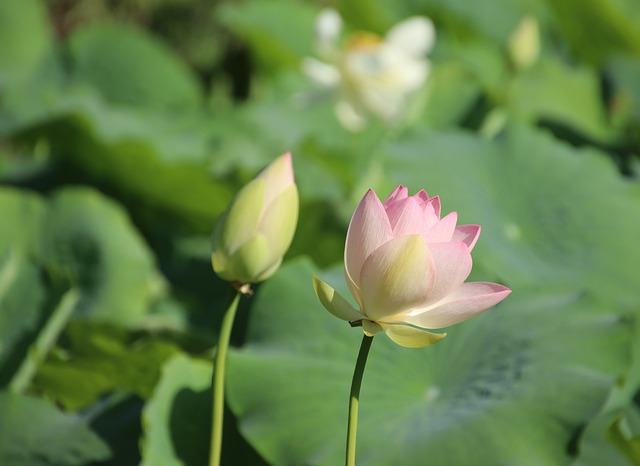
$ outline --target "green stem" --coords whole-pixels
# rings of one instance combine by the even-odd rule
[[[231,332],[241,293],[238,290],[235,294],[223,319],[218,340],[213,371],[212,385],[213,395],[212,422],[210,459],[209,466],[220,466],[224,410],[224,388],[226,361],[226,357],[230,339]]]
[[[19,393],[23,392],[29,387],[38,369],[45,359],[51,349],[55,344],[68,322],[80,298],[80,292],[76,289],[72,288],[64,293],[60,301],[49,317],[46,323],[38,335],[35,341],[29,349],[28,353],[9,384],[10,389]]]
[[[350,395],[349,404],[346,453],[345,466],[355,466],[356,454],[356,444],[358,417],[359,395],[365,366],[370,347],[373,340],[373,336],[364,335],[359,352],[353,376]]]

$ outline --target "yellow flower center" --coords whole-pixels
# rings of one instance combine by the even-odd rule
[[[347,41],[345,47],[347,51],[353,51],[358,49],[363,50],[367,50],[376,49],[383,40],[377,35],[372,33],[366,32],[361,32],[351,36]]]

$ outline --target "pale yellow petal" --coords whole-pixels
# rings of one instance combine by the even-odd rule
[[[220,249],[230,256],[256,233],[262,212],[266,186],[264,180],[258,179],[254,179],[242,188],[236,195],[227,209],[217,221],[214,233],[213,244],[213,249]]]
[[[299,200],[297,186],[292,184],[279,194],[267,208],[264,212],[258,228],[261,233],[265,235],[275,257],[280,257],[284,255],[289,247],[293,238],[297,225],[299,209]]]
[[[442,340],[447,334],[437,334],[405,325],[383,325],[386,333],[389,338],[396,343],[401,346],[409,348],[420,348],[432,345]]]
[[[427,300],[433,287],[435,280],[433,260],[425,243],[419,235],[407,235],[389,241],[373,252],[366,260],[363,265],[360,280],[360,292],[364,307],[364,313],[371,321],[380,321],[391,316],[418,306]]]
[[[382,331],[383,331],[383,327],[379,324],[368,320],[363,320],[362,323],[364,333],[368,336],[373,336],[378,333]]]
[[[291,154],[287,152],[274,160],[258,174],[255,180],[263,180],[265,184],[263,207],[268,207],[273,201],[277,197],[291,185],[294,184],[294,175]]]
[[[357,321],[363,319],[364,316],[354,308],[351,304],[329,285],[314,275],[313,278],[313,286],[316,294],[323,306],[333,315],[343,320],[350,321]]]
[[[227,265],[227,269],[223,272],[219,273],[219,276],[227,280],[237,281],[243,283],[256,283],[265,279],[265,271],[272,268],[280,260],[272,255],[270,246],[263,235],[258,234],[245,243],[233,254],[229,258]]]

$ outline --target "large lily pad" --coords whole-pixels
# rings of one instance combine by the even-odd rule
[[[301,57],[311,54],[313,47],[313,22],[316,12],[314,8],[305,3],[286,0],[257,0],[252,2],[239,4],[225,3],[219,7],[218,12],[222,22],[244,39],[251,44],[258,57],[266,64],[272,64],[298,66]],[[282,20],[284,16],[297,18],[295,22],[290,22],[286,27],[282,27]]]
[[[162,366],[162,376],[143,412],[144,439],[142,445],[143,466],[196,466],[208,464],[211,424],[211,375],[212,366],[210,362],[189,357],[184,354],[176,354]],[[224,442],[221,460],[223,465],[241,465],[266,466],[265,462],[251,449],[237,432],[237,427],[230,412],[226,414],[224,425]]]
[[[6,91],[6,87],[16,83],[34,70],[48,49],[49,31],[46,15],[46,11],[42,3],[36,0],[26,0],[19,2],[1,2],[0,7],[0,91]]]
[[[35,389],[64,406],[67,410],[75,411],[89,407],[102,395],[117,389],[126,389],[144,399],[149,398],[160,376],[160,368],[163,362],[178,350],[176,345],[159,339],[154,339],[144,336],[136,338],[123,329],[111,326],[97,325],[80,321],[70,322],[65,333],[65,344],[60,350],[53,353],[39,369],[34,381]]]
[[[505,43],[516,27],[524,14],[533,12],[541,16],[546,16],[547,12],[544,4],[529,1],[521,2],[516,2],[509,0],[483,0],[471,3],[465,0],[434,0],[434,4],[438,11],[443,11],[445,20],[448,26],[445,30],[456,26],[467,33],[470,29],[475,29],[496,42]]]
[[[104,23],[91,25],[74,31],[69,41],[69,48],[73,65],[73,77],[79,81],[89,83],[111,102],[120,104],[169,110],[193,109],[199,105],[201,98],[201,92],[196,78],[184,64],[157,38],[131,26]]]
[[[225,207],[233,193],[227,182],[214,180],[208,170],[208,165],[213,153],[213,138],[210,128],[212,122],[204,114],[170,115],[144,108],[117,106],[104,101],[94,90],[72,87],[64,92],[48,98],[25,100],[15,103],[19,111],[0,114],[0,132],[21,133],[21,139],[46,140],[53,156],[62,160],[64,164],[70,164],[92,179],[115,187],[118,191],[179,218],[190,226],[196,225],[202,231],[209,231],[215,218]]]
[[[640,462],[640,457],[638,453],[638,439],[637,434],[629,434],[627,439],[621,430],[625,430],[626,418],[629,414],[638,416],[637,407],[631,407],[625,411],[619,410],[601,415],[589,424],[582,436],[579,448],[579,454],[572,466],[637,466]]]
[[[99,320],[130,324],[140,320],[141,316],[147,312],[151,303],[161,294],[164,284],[163,279],[157,271],[150,251],[137,231],[133,229],[124,210],[115,203],[110,202],[97,192],[89,189],[77,188],[58,192],[50,202],[47,220],[47,233],[43,236],[47,266],[55,280],[63,280],[81,289],[81,298],[76,312]]]
[[[121,25],[105,24],[80,28],[70,36],[68,46],[72,67],[69,77],[61,72],[60,58],[51,52],[40,68],[14,92],[8,94],[0,107],[0,133],[19,140],[24,145],[36,145],[44,149],[42,155],[63,159],[63,165],[69,163],[93,180],[114,187],[126,196],[133,196],[203,231],[209,231],[214,220],[231,198],[233,192],[223,181],[215,182],[207,169],[215,150],[211,128],[214,123],[205,112],[199,85],[190,70],[154,37],[133,28]]]
[[[6,258],[9,253],[20,251],[32,257],[41,254],[39,239],[42,229],[42,224],[46,208],[42,198],[35,193],[13,189],[5,187],[0,187],[0,207],[4,220],[3,227],[0,231],[0,257]]]
[[[39,362],[55,342],[70,316],[128,326],[139,325],[165,290],[165,282],[155,267],[153,256],[141,237],[133,227],[123,209],[94,190],[83,188],[71,188],[58,191],[48,200],[32,193],[16,189],[0,188],[0,206],[6,223],[0,234],[0,387],[9,383],[26,361],[41,335],[46,334],[46,344],[41,340],[37,358]],[[65,292],[71,288],[79,300],[64,301]]]
[[[600,63],[608,57],[621,52],[640,56],[640,30],[638,26],[640,19],[636,1],[624,1],[592,0],[584,1],[570,0],[560,2],[549,0],[546,3],[555,16],[556,22],[570,45],[575,55],[586,61]]]
[[[595,72],[585,67],[581,68],[571,67],[556,59],[545,58],[528,70],[516,76],[509,92],[509,105],[512,112],[533,120],[542,120],[565,126],[599,141],[610,142],[613,138],[613,133],[607,123],[604,106],[599,92],[600,84],[598,76]]]
[[[45,212],[45,204],[39,196],[5,188],[0,190],[0,210],[3,214],[4,222],[0,234],[0,387],[8,383],[20,364],[27,349],[39,326],[45,292],[44,285],[37,262],[41,250],[38,239]]]
[[[630,308],[640,302],[640,294],[637,288],[637,265],[640,261],[640,250],[636,246],[640,231],[640,201],[633,185],[622,179],[608,158],[596,150],[571,148],[540,131],[523,126],[510,126],[501,139],[489,141],[461,132],[442,134],[422,133],[390,147],[387,173],[394,184],[406,184],[413,190],[424,188],[432,195],[440,195],[444,211],[458,211],[461,223],[480,223],[484,228],[473,256],[476,260],[507,279],[510,284],[526,284],[544,289],[562,284],[573,291],[599,294],[610,307],[616,303]]]
[[[45,292],[38,267],[28,260],[22,252],[13,251],[3,257],[0,263],[0,386],[4,386],[10,381],[20,365],[29,346],[38,330]]]
[[[89,427],[90,418],[86,416],[64,414],[43,400],[11,393],[1,392],[0,397],[0,456],[0,463],[4,465],[19,466],[44,466],[51,465],[80,466],[96,461],[102,461],[109,458],[111,454],[107,445]]]
[[[553,292],[538,293],[522,287],[497,308],[450,329],[448,337],[441,343],[419,351],[396,346],[384,336],[375,337],[363,383],[360,402],[359,465],[422,464],[427,457],[430,465],[471,465],[475,466],[569,464],[568,445],[581,426],[599,411],[615,379],[628,364],[630,329],[617,314],[608,313],[590,296]],[[228,382],[230,404],[240,420],[241,430],[256,449],[274,465],[339,465],[344,449],[348,391],[361,332],[330,316],[317,301],[309,282],[315,268],[305,260],[286,265],[261,288],[253,308],[247,346],[232,353]],[[327,279],[336,285],[342,281],[340,271]]]
[[[145,434],[145,441],[142,448],[143,466],[162,466],[207,465],[210,428],[210,402],[211,364],[201,360],[191,359],[184,355],[178,354],[166,362],[162,370],[162,377],[154,392],[153,396],[145,407],[143,413],[143,422]]]

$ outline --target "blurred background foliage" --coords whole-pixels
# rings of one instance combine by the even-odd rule
[[[269,161],[290,149],[301,195],[300,223],[282,270],[243,302],[233,338],[223,461],[229,465],[329,465],[341,463],[348,387],[359,335],[324,312],[311,291],[311,273],[322,273],[338,286],[345,231],[351,211],[369,186],[383,196],[399,183],[441,195],[445,211],[458,210],[462,223],[481,223],[484,231],[474,252],[474,279],[505,282],[515,293],[497,309],[451,329],[449,337],[433,348],[409,351],[377,338],[363,388],[360,464],[639,466],[640,462],[640,356],[638,268],[640,261],[640,4],[639,0],[344,0],[339,2],[288,0],[26,0],[0,2],[0,455],[0,464],[11,466],[66,465],[206,465],[209,431],[211,357],[229,289],[210,270],[209,234],[216,219],[238,189]],[[430,16],[438,31],[429,79],[412,100],[405,119],[392,127],[374,121],[360,134],[344,130],[335,118],[331,96],[314,86],[300,71],[302,58],[315,55],[314,20],[324,6],[339,10],[349,31],[365,30],[383,34],[397,22],[414,15]]]

